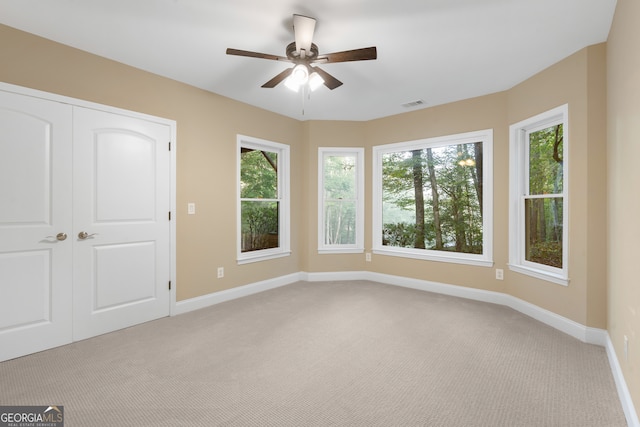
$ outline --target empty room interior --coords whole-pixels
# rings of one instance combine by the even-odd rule
[[[0,1],[0,166],[0,405],[61,405],[69,425],[189,425],[640,425],[640,291],[636,269],[640,229],[638,196],[640,144],[640,3],[630,0],[361,2],[158,1]],[[288,87],[300,65],[306,75],[296,93]],[[139,397],[153,388],[156,398]],[[449,377],[448,368],[464,377]]]

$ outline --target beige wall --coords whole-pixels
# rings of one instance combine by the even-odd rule
[[[608,143],[608,177],[607,184],[608,196],[608,268],[607,277],[609,288],[608,311],[608,325],[609,333],[636,408],[640,409],[640,287],[637,267],[640,250],[640,199],[637,194],[640,181],[640,168],[638,164],[640,153],[640,54],[638,47],[640,43],[640,2],[633,0],[618,0],[613,24],[607,46],[607,81],[608,97],[607,101]],[[623,338],[625,334],[629,340],[628,361],[624,357]]]
[[[318,154],[318,147],[362,147],[366,145],[365,133],[366,123],[360,122],[336,121],[313,121],[304,123],[308,132],[307,143],[309,153],[306,174],[307,187],[305,192],[309,197],[308,203],[305,204],[305,240],[303,244],[307,249],[307,254],[301,270],[311,272],[360,271],[366,270],[364,254],[318,254],[318,178],[317,174]],[[365,163],[365,170],[369,169],[369,163]],[[371,196],[367,195],[367,200]]]
[[[604,237],[606,170],[603,166],[605,125],[605,45],[601,44],[584,49],[508,91],[367,122],[299,122],[6,27],[0,26],[1,81],[174,119],[178,122],[177,173],[177,204],[178,301],[237,286],[301,271],[322,272],[366,270],[508,293],[585,325],[606,328],[605,244]],[[321,146],[365,146],[366,190],[365,244],[368,251],[371,247],[371,146],[484,129],[494,129],[494,267],[505,269],[505,281],[496,281],[493,268],[443,263],[375,255],[372,263],[365,263],[363,255],[317,255],[317,148]],[[508,125],[565,103],[569,103],[570,207],[570,285],[565,287],[508,271]],[[292,148],[292,257],[238,266],[235,261],[236,248],[235,175],[236,137],[238,133],[289,144]],[[197,203],[197,215],[185,216],[187,202]],[[218,280],[215,273],[218,266],[225,266],[225,278]],[[619,203],[637,203],[620,198]]]
[[[606,285],[605,281],[606,261],[606,247],[600,243],[605,241],[604,234],[606,193],[601,183],[605,182],[606,176],[603,159],[606,145],[604,136],[606,131],[604,100],[605,77],[603,72],[605,65],[605,44],[599,44],[580,51],[509,90],[507,111],[509,123],[514,123],[565,103],[569,104],[568,148],[569,190],[569,286],[565,287],[542,281],[514,273],[510,275],[507,287],[508,293],[588,326],[606,328]]]
[[[295,235],[292,241],[293,256],[268,262],[237,266],[236,261],[236,188],[235,184],[236,134],[243,134],[292,145],[292,176],[301,176],[306,166],[303,150],[303,127],[300,122],[142,71],[0,25],[0,81],[177,120],[177,283],[177,299],[181,300],[300,271],[300,237]],[[302,180],[292,180],[293,200],[299,200],[303,189]],[[292,209],[292,224],[294,229],[301,228],[300,209]],[[196,202],[198,214],[186,216],[187,202]],[[225,266],[225,278],[216,280],[217,266]]]
[[[380,119],[368,123],[367,134],[367,166],[371,165],[372,146],[487,129],[494,129],[494,184],[501,183],[505,184],[508,180],[508,125],[506,119],[506,92],[495,94]],[[495,273],[493,268],[374,255],[371,270],[382,273],[409,277],[438,282],[503,292],[506,281],[495,281]],[[508,224],[508,192],[496,188],[494,200],[494,258],[497,268],[506,269],[507,255],[507,228],[498,226]],[[367,229],[371,234],[371,197],[369,197],[367,207]],[[371,172],[370,167],[367,174],[367,188],[371,190]],[[371,239],[367,239],[368,244],[371,245]]]
[[[607,176],[601,160],[605,158],[605,44],[599,44],[582,50],[507,91],[362,123],[324,122],[307,124],[310,134],[309,144],[311,164],[308,170],[308,194],[316,194],[317,182],[315,165],[318,146],[365,146],[366,187],[365,246],[369,252],[372,246],[371,223],[372,189],[371,160],[373,146],[486,129],[494,129],[494,268],[462,265],[394,257],[374,254],[372,263],[365,263],[362,254],[336,255],[317,255],[317,201],[312,199],[308,215],[308,271],[335,271],[364,270],[507,293],[585,325],[606,329],[606,247],[602,243],[605,239],[606,195],[604,185]],[[509,271],[508,264],[509,125],[566,103],[569,104],[569,171],[570,193],[569,241],[570,253],[569,265],[570,285],[566,287]],[[495,268],[505,269],[505,281],[495,280]]]

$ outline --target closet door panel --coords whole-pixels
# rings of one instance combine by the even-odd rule
[[[138,118],[74,107],[74,339],[78,340],[169,315],[170,293],[168,286],[170,275],[170,153],[168,149],[171,132],[169,126]]]
[[[24,95],[0,91],[0,360],[6,360],[71,342],[72,243],[68,236],[72,229],[71,218],[72,183],[71,168],[71,106]]]

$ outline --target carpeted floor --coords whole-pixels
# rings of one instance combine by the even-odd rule
[[[84,426],[580,426],[626,426],[604,348],[583,343],[506,307],[365,281],[308,283],[301,282],[175,317],[166,318],[0,364],[0,405],[64,405],[66,427]]]

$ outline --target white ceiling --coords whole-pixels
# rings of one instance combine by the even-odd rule
[[[401,104],[423,99],[422,108],[505,90],[588,45],[606,41],[617,0],[227,0],[0,0],[0,23],[28,32],[299,120],[367,120],[411,111]],[[372,46],[377,46],[378,60],[327,64],[321,67],[345,84],[332,91],[323,86],[306,100],[281,84],[271,90],[259,87],[291,64],[281,62],[225,55],[227,47],[285,56],[285,46],[293,40],[292,13],[315,17],[317,21],[314,40],[322,54]]]

